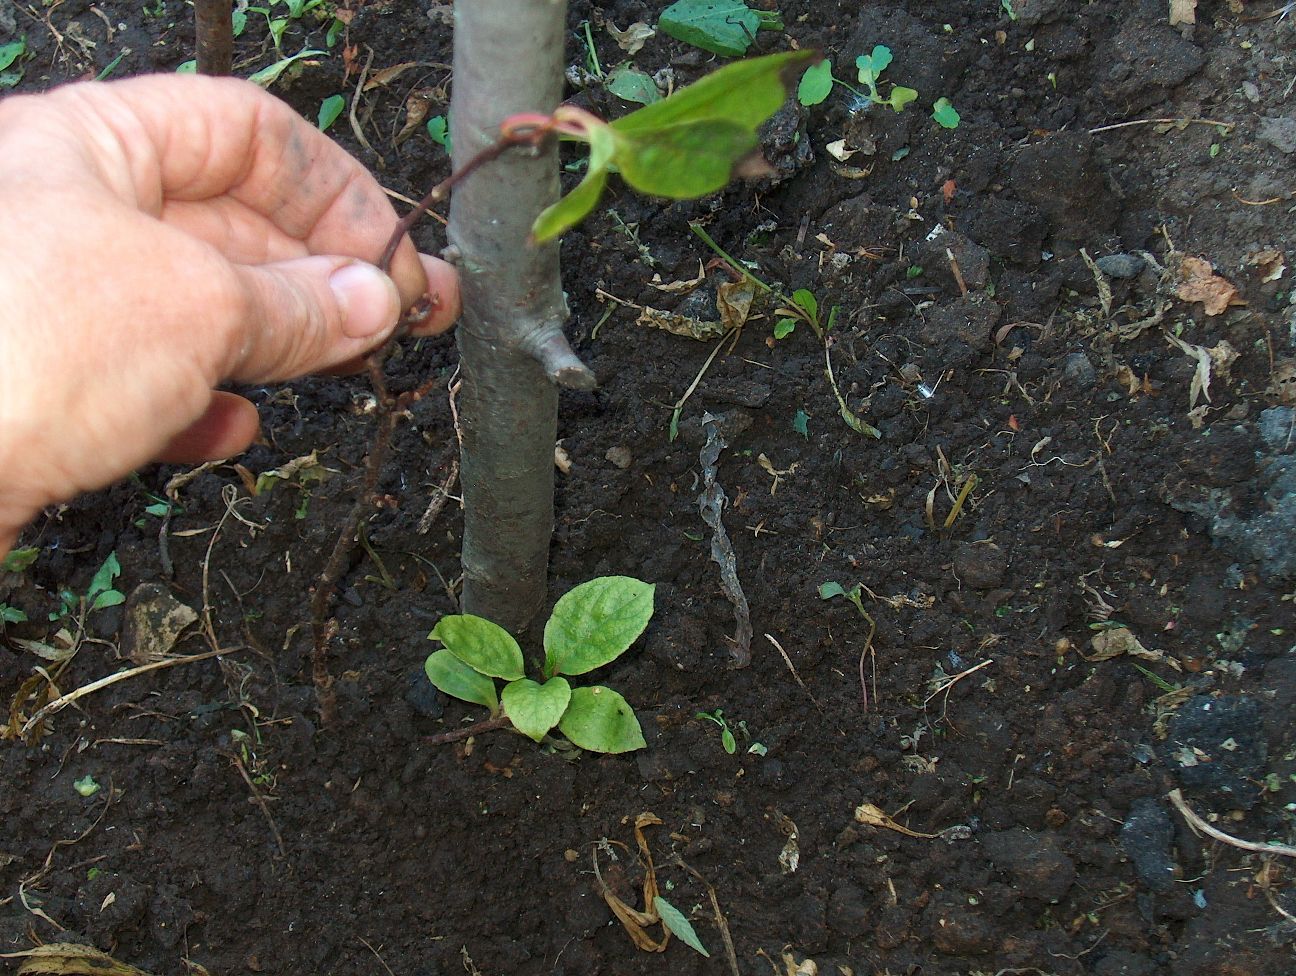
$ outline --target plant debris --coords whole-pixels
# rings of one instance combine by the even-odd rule
[[[749,605],[738,578],[736,564],[736,553],[723,525],[722,514],[727,498],[724,489],[716,481],[719,455],[729,445],[720,430],[720,419],[706,412],[701,421],[707,439],[700,454],[703,471],[704,487],[699,496],[699,507],[703,520],[712,530],[711,558],[720,566],[722,590],[733,605],[736,627],[731,654],[733,667],[744,668],[751,663],[751,645],[753,634]]]

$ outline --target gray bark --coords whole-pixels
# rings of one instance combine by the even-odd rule
[[[568,314],[562,291],[557,243],[536,247],[527,242],[535,215],[559,197],[559,175],[554,145],[535,153],[514,150],[474,172],[453,191],[448,237],[460,267],[464,312],[458,328],[462,381],[458,400],[462,432],[461,483],[464,497],[463,610],[490,619],[514,633],[524,630],[544,603],[553,519],[553,458],[557,421],[557,382],[588,389],[594,376],[575,359],[560,329]],[[551,112],[562,98],[566,0],[463,0],[455,5],[454,76],[451,108],[453,161],[456,170],[498,139],[500,121],[519,112]]]

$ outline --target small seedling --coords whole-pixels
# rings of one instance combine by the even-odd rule
[[[74,781],[73,786],[77,793],[84,798],[88,798],[98,793],[101,788],[92,775],[88,774],[87,775]]]
[[[606,686],[571,687],[565,676],[583,675],[614,661],[643,633],[653,613],[654,586],[629,577],[613,576],[593,579],[576,587],[559,599],[543,631],[545,656],[539,682],[525,677],[522,651],[516,640],[497,624],[470,614],[443,616],[428,637],[445,645],[426,659],[425,670],[431,683],[445,694],[489,708],[493,720],[503,719],[519,732],[538,742],[556,727],[577,747],[595,752],[620,753],[646,747],[637,717],[621,695]],[[499,693],[494,680],[498,678],[508,682]]]
[[[679,0],[662,12],[658,25],[662,32],[681,41],[722,56],[741,57],[754,41],[756,32],[760,30],[783,30],[783,22],[777,11],[753,10],[741,0]]]
[[[830,581],[821,584],[818,591],[821,599],[826,600],[839,596],[843,596],[852,603],[865,618],[870,617],[863,605],[861,594],[862,590],[861,585],[857,584],[851,590],[846,590],[839,582]]]
[[[796,289],[789,300],[785,299],[776,314],[782,317],[777,318],[773,330],[774,338],[781,340],[793,333],[798,321],[808,324],[821,340],[825,334],[819,318],[819,304],[817,298],[808,289]]]
[[[0,88],[11,88],[16,86],[22,79],[24,72],[22,68],[18,66],[23,58],[29,54],[24,36],[15,41],[0,45]]]
[[[947,97],[942,96],[933,104],[932,119],[945,129],[956,129],[961,121],[960,115]]]
[[[125,595],[113,587],[114,582],[122,571],[115,552],[110,553],[93,577],[85,596],[79,597],[70,588],[64,587],[58,591],[60,606],[59,610],[50,612],[48,619],[54,621],[65,619],[81,619],[90,612],[118,605],[125,602]]]
[[[427,133],[433,142],[443,147],[448,156],[451,152],[452,148],[448,117],[442,115],[435,115],[426,122]]]
[[[892,51],[884,45],[876,45],[870,54],[859,56],[856,60],[859,82],[864,85],[872,102],[890,106],[898,113],[918,97],[917,91],[903,86],[893,85],[889,96],[884,100],[881,96],[878,87],[882,72],[889,66],[893,59]]]
[[[721,731],[721,740],[724,750],[731,755],[735,754],[737,749],[736,739],[726,720],[721,709],[716,709],[712,712],[698,711],[694,717],[717,724]]]

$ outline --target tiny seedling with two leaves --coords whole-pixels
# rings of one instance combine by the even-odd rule
[[[445,645],[427,658],[424,669],[431,683],[445,694],[489,708],[493,719],[506,719],[517,731],[539,743],[556,727],[575,746],[593,752],[620,753],[646,747],[642,730],[633,710],[619,693],[601,685],[572,687],[566,678],[587,674],[616,660],[643,633],[653,613],[654,586],[627,576],[598,577],[574,588],[558,600],[544,630],[544,661],[539,682],[526,677],[522,650],[514,637],[495,623],[471,614],[449,615],[441,619],[428,637]],[[495,679],[507,682],[500,693]]]
[[[807,107],[819,104],[827,99],[835,85],[839,85],[853,93],[866,107],[876,104],[889,106],[898,114],[919,97],[917,90],[904,86],[892,84],[885,99],[881,93],[882,75],[893,60],[892,50],[884,45],[876,45],[869,54],[860,55],[856,61],[858,83],[866,90],[860,90],[833,75],[831,60],[825,59],[806,69],[798,86],[797,95],[799,103]],[[960,116],[948,98],[943,96],[935,101],[931,115],[935,122],[945,128],[954,129],[959,125]]]

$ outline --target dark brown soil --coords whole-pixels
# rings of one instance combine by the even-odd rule
[[[596,393],[563,396],[561,433],[572,471],[560,477],[551,596],[596,575],[628,573],[657,583],[657,616],[642,641],[602,677],[638,707],[650,746],[633,756],[568,758],[499,732],[453,748],[425,741],[481,712],[437,697],[421,677],[428,630],[453,604],[460,522],[452,504],[424,536],[415,528],[454,453],[447,397],[429,396],[402,427],[382,488],[394,501],[367,526],[369,548],[343,582],[339,724],[318,728],[309,670],[308,592],[352,499],[372,428],[363,380],[311,380],[253,393],[264,408],[266,442],[238,461],[254,474],[318,450],[333,476],[252,496],[231,464],[186,484],[169,527],[169,578],[150,505],[175,470],[157,470],[47,516],[24,539],[42,553],[25,575],[0,580],[0,601],[27,612],[0,648],[0,692],[6,705],[44,662],[11,639],[42,639],[61,586],[80,592],[111,551],[121,560],[123,591],[153,583],[210,617],[226,656],[129,678],[54,716],[41,740],[0,746],[0,951],[51,941],[92,943],[149,972],[499,974],[731,973],[707,892],[677,857],[712,884],[742,974],[820,973],[1273,976],[1296,971],[1291,859],[1248,852],[1193,833],[1167,797],[1172,789],[1229,835],[1291,844],[1296,837],[1295,519],[1292,269],[1266,283],[1265,249],[1294,260],[1296,17],[1259,19],[1270,5],[1202,0],[1195,28],[1171,29],[1162,0],[1015,0],[1015,21],[993,0],[780,3],[787,34],[761,33],[757,50],[819,45],[848,78],[854,56],[885,42],[896,54],[887,76],[922,93],[908,112],[851,113],[846,93],[777,119],[766,148],[781,178],[670,206],[619,192],[563,245],[573,342],[602,380]],[[824,374],[824,352],[806,327],[776,344],[769,319],[749,322],[735,350],[716,359],[668,440],[669,415],[713,347],[646,328],[598,295],[715,316],[707,290],[681,300],[648,284],[690,278],[712,255],[687,228],[691,219],[764,277],[841,307],[831,361],[850,408],[882,431],[878,441],[847,428]],[[365,5],[349,29],[357,63],[425,62],[362,99],[361,125],[375,152],[359,149],[344,115],[332,131],[393,189],[415,197],[446,165],[423,133],[394,146],[410,90],[447,87],[450,36],[421,2]],[[138,4],[0,6],[34,48],[23,90],[99,72],[128,47],[115,75],[170,68],[193,55],[189,8],[171,0],[153,17]],[[633,819],[648,810],[665,822],[647,832],[669,900],[692,917],[710,960],[674,942],[663,957],[637,951],[596,890],[590,858],[634,900]],[[698,510],[705,410],[734,432],[718,470],[756,636],[750,668],[730,668],[733,622]],[[91,614],[92,635],[57,683],[66,692],[126,666],[122,609]],[[1215,316],[1174,293],[1182,256],[1210,261],[1244,301]],[[276,90],[313,120],[321,98],[353,88],[338,51]],[[707,58],[659,33],[634,60],[686,83],[709,67]],[[583,19],[655,23],[664,1],[572,2],[572,61]],[[392,367],[399,384],[455,368],[452,342],[411,344]],[[1238,355],[1189,414],[1195,358],[1166,338]],[[1104,623],[1124,625],[1145,651],[1100,659],[1092,640]],[[256,18],[237,48],[244,75],[270,62]],[[846,600],[818,598],[823,582],[858,583],[877,632]],[[741,729],[733,757],[698,711],[717,709]],[[840,138],[875,150],[837,167],[824,145]],[[940,93],[963,115],[948,132],[927,116]],[[903,831],[856,822],[865,802],[892,816]],[[315,25],[289,27],[285,50],[323,41]],[[572,94],[605,115],[627,110],[607,93]],[[603,65],[621,60],[613,37],[594,27]],[[1110,313],[1081,251],[1103,261]],[[84,799],[72,784],[88,774],[103,788]],[[435,251],[439,229],[429,221],[419,243]],[[177,650],[209,647],[196,631]]]

